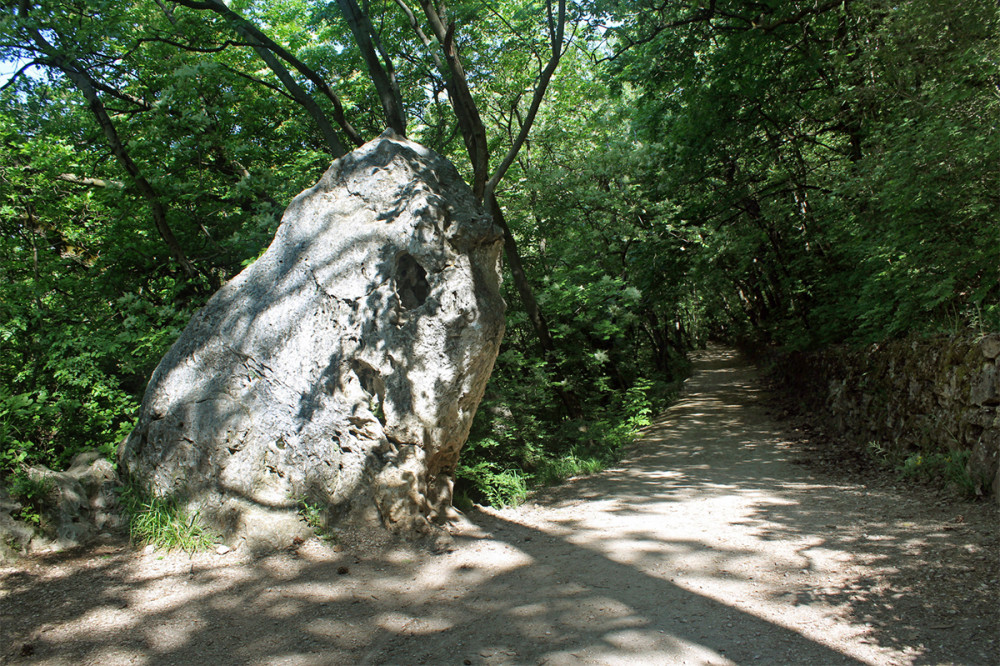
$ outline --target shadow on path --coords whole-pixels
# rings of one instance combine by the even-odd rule
[[[714,349],[700,360],[682,398],[651,428],[619,467],[542,492],[525,508],[476,511],[451,552],[433,555],[399,547],[376,555],[338,551],[315,542],[263,558],[241,561],[232,556],[137,555],[119,547],[87,556],[49,557],[28,568],[5,570],[0,581],[0,662],[57,664],[501,664],[624,663],[647,664],[857,664],[990,663],[997,617],[948,616],[933,629],[907,618],[907,603],[926,614],[929,601],[921,598],[916,564],[940,542],[956,558],[982,567],[981,553],[961,546],[967,535],[897,519],[916,498],[869,496],[862,487],[830,483],[789,462],[790,448],[760,407],[753,374],[729,352]]]

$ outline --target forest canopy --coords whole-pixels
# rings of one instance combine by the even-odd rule
[[[458,477],[468,499],[505,502],[522,495],[527,481],[545,481],[602,464],[641,425],[685,369],[685,353],[709,337],[802,349],[873,342],[915,334],[982,332],[999,330],[1000,72],[998,9],[988,0],[831,1],[815,0],[560,0],[313,2],[302,0],[0,0],[0,237],[0,470],[8,473],[29,462],[63,466],[80,450],[111,452],[129,430],[148,375],[197,307],[265,249],[290,198],[315,182],[332,159],[392,128],[452,159],[506,233],[508,333]]]

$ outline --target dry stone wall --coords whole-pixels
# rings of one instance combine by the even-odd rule
[[[994,334],[983,337],[939,336],[926,339],[911,339],[872,345],[862,349],[835,348],[821,352],[784,354],[773,360],[777,379],[783,383],[835,433],[861,445],[876,442],[894,454],[970,451],[967,471],[983,494],[990,493],[1000,502],[1000,336]]]

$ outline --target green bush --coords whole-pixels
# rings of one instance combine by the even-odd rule
[[[897,468],[903,477],[930,483],[934,483],[952,486],[967,497],[975,497],[979,484],[968,474],[967,464],[971,455],[969,451],[953,451],[945,453],[916,453],[905,458]]]
[[[23,506],[16,517],[22,521],[36,525],[41,525],[44,507],[50,496],[53,489],[53,484],[50,478],[32,476],[22,468],[10,476],[8,480],[8,491],[12,497],[20,502]]]
[[[558,483],[570,477],[597,473],[620,458],[621,452],[675,395],[676,384],[641,378],[623,392],[607,388],[593,394],[585,409],[594,418],[584,423],[567,418],[554,408],[556,397],[548,395],[548,402],[540,402],[538,398],[552,389],[542,372],[535,375],[522,374],[513,382],[504,374],[496,374],[491,382],[491,390],[477,415],[472,435],[462,455],[456,474],[456,507],[467,508],[475,502],[496,506],[511,506],[523,502],[530,489]],[[508,354],[504,360],[523,359],[521,355]],[[537,396],[533,401],[525,396]]]

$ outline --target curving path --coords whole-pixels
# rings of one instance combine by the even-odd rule
[[[400,548],[329,547],[316,541],[287,552],[253,560],[237,553],[189,556],[134,552],[112,544],[93,554],[55,558],[0,573],[0,662],[54,664],[916,664],[997,664],[1000,652],[996,508],[981,504],[959,503],[932,493],[838,480],[792,462],[797,451],[762,406],[754,372],[726,349],[701,353],[681,400],[665,413],[617,468],[548,490],[517,509],[479,511],[457,529],[454,548],[436,555]]]

